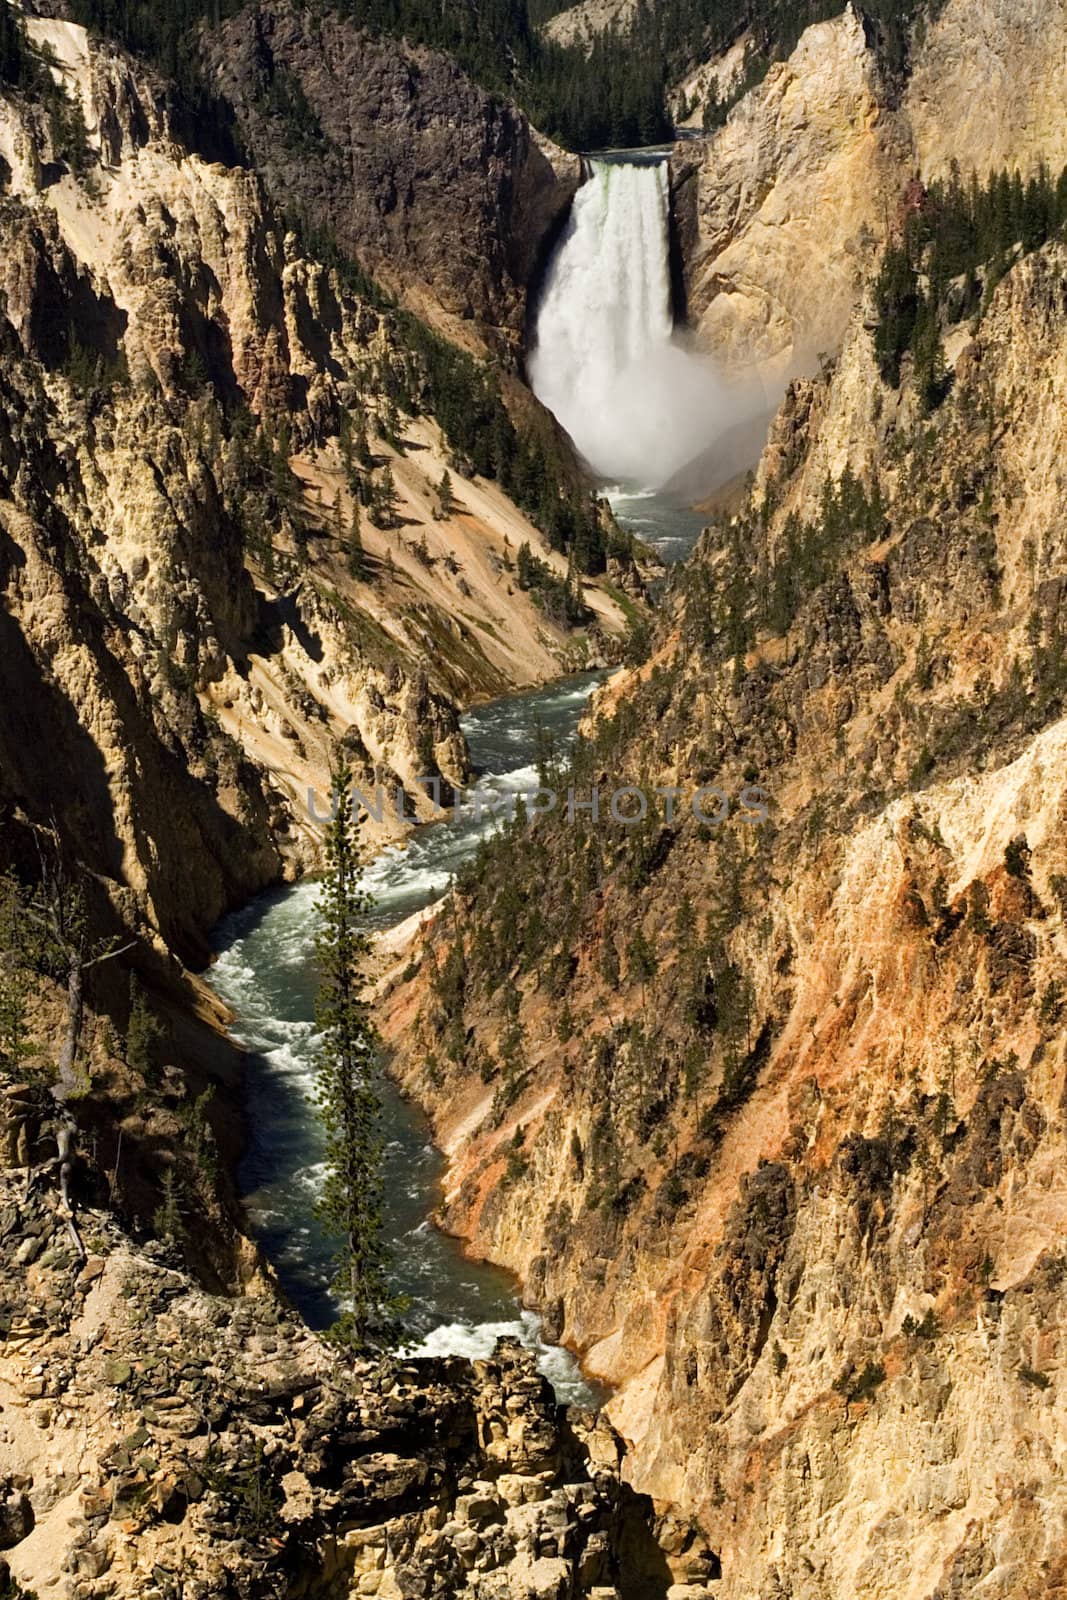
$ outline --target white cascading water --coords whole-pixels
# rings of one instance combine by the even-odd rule
[[[730,411],[725,390],[708,359],[686,349],[674,336],[669,257],[669,168],[667,160],[637,163],[598,158],[589,162],[589,176],[575,197],[569,222],[551,263],[537,314],[535,343],[527,365],[532,389],[562,424],[593,469],[606,480],[660,489],[707,448]]]

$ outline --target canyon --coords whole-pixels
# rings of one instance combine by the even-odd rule
[[[856,7],[808,27],[703,137],[678,140],[648,186],[623,156],[623,183],[541,136],[518,107],[434,50],[276,0],[198,30],[196,69],[232,117],[233,159],[192,139],[160,70],[57,15],[25,18],[56,93],[0,92],[0,831],[4,938],[51,861],[76,863],[100,964],[89,980],[76,1102],[79,1239],[54,1177],[63,1160],[48,1073],[69,1012],[60,972],[23,977],[33,1049],[2,1058],[0,1590],[71,1595],[338,1595],[708,1600],[1067,1595],[1063,1282],[1067,740],[1063,640],[1067,257],[1061,229],[1011,248],[933,310],[940,351],[924,377],[918,340],[887,364],[885,263],[941,178],[1061,169],[1065,15],[1018,0],[945,0],[915,27],[905,73],[888,68],[873,21]],[[585,669],[606,670],[573,751],[536,755],[561,786],[763,793],[770,820],[701,820],[686,803],[627,829],[590,813],[521,819],[464,853],[447,896],[382,941],[376,1009],[397,1084],[429,1117],[445,1166],[437,1220],[474,1258],[512,1271],[545,1339],[576,1352],[607,1405],[558,1407],[530,1352],[506,1342],[488,1357],[349,1361],[301,1320],[248,1229],[235,1177],[248,1134],[247,1073],[207,968],[224,914],[317,868],[322,829],[307,812],[340,742],[364,786],[397,785],[420,823],[433,814],[419,777],[456,792],[475,781],[468,708]],[[578,453],[596,454],[537,372],[560,262],[598,183],[624,250],[654,209],[641,326],[736,397],[721,417],[699,400],[719,460],[696,549],[670,571],[628,530]],[[742,35],[723,58],[690,60],[680,87],[690,118],[743,79]],[[557,324],[556,355],[595,337],[605,254],[585,239],[586,312]],[[548,20],[557,40],[627,25],[628,7],[586,5]],[[410,822],[368,823],[368,851],[411,842]],[[146,993],[161,1034],[136,1048]]]

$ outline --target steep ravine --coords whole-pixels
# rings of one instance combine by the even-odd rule
[[[567,565],[494,483],[464,472],[426,403],[426,372],[390,309],[336,268],[323,266],[284,227],[253,171],[211,165],[181,149],[167,120],[161,83],[148,71],[67,23],[33,20],[29,35],[55,53],[54,78],[88,127],[82,174],[55,159],[55,129],[43,111],[16,93],[0,97],[0,146],[9,176],[0,208],[4,415],[0,446],[5,608],[21,690],[1,707],[5,793],[36,819],[52,808],[78,855],[128,890],[168,947],[190,957],[220,912],[314,851],[305,804],[308,787],[324,790],[331,743],[345,734],[363,778],[412,784],[423,771],[457,783],[467,775],[455,706],[600,659],[626,621],[616,599],[590,585],[590,622],[580,633],[561,630],[513,579],[517,548],[526,541],[561,578]],[[23,731],[48,700],[63,790],[37,767]],[[386,515],[356,503],[381,491],[391,474],[393,498]],[[439,490],[447,467],[454,489],[443,510]],[[352,526],[358,517],[361,549],[352,557]]]
[[[1,1099],[0,1577],[78,1600],[341,1595],[654,1598],[684,1578],[680,1599],[1021,1600],[1067,1594],[1063,1287],[1067,749],[1064,658],[1067,257],[1055,242],[1014,265],[975,322],[953,327],[945,400],[928,416],[906,360],[899,388],[878,378],[862,286],[911,172],[910,137],[928,174],[949,156],[937,118],[959,127],[963,166],[1056,158],[1061,16],[1015,0],[949,0],[919,54],[908,128],[891,126],[854,15],[819,27],[734,114],[740,128],[709,143],[697,182],[701,215],[720,217],[714,160],[729,191],[725,232],[691,261],[718,347],[784,375],[801,347],[840,357],[788,389],[747,505],[714,526],[674,585],[648,662],[604,693],[581,781],[766,787],[770,823],[662,821],[632,832],[552,825],[505,839],[471,868],[398,973],[382,1007],[404,1089],[426,1106],[449,1162],[443,1218],[474,1250],[517,1273],[545,1323],[618,1388],[609,1420],[559,1416],[527,1357],[508,1349],[488,1364],[348,1369],[292,1315],[235,1224],[236,1073],[208,993],[187,977],[218,914],[313,858],[305,799],[343,733],[364,780],[468,773],[455,707],[604,658],[621,629],[630,564],[583,588],[596,628],[560,631],[509,575],[524,540],[562,577],[568,566],[490,480],[460,470],[427,403],[430,379],[389,304],[283,222],[291,162],[270,177],[200,161],[176,140],[158,77],[60,21],[30,22],[87,125],[88,154],[20,94],[0,95],[0,845],[27,882],[59,851],[79,863],[94,935],[139,938],[133,960],[165,1038],[139,1035],[125,963],[93,970],[82,1042],[76,1171],[84,1263],[58,1200],[56,1120],[46,1085],[67,1004],[54,970],[30,985],[30,1051],[5,1061]],[[520,121],[424,59],[345,34],[330,49],[402,100],[427,72],[431,152],[443,150],[480,226],[526,173],[533,215],[559,198]],[[408,301],[477,348],[514,349],[527,267],[491,238],[487,270],[455,278],[406,205],[357,219]],[[376,483],[394,474],[395,512],[352,538],[352,466],[362,420]],[[473,110],[472,148],[493,150],[487,187],[445,113],[445,90]],[[402,105],[388,132],[399,164],[419,115]],[[19,923],[0,883],[5,936]],[[446,463],[457,504],[441,507]]]
[[[64,21],[32,18],[27,33],[50,57],[56,97],[0,92],[0,849],[0,977],[5,1031],[0,1039],[0,1590],[89,1597],[449,1596],[463,1586],[497,1596],[603,1592],[653,1600],[668,1581],[649,1506],[620,1483],[618,1438],[591,1414],[561,1418],[530,1357],[513,1348],[484,1363],[350,1365],[305,1328],[242,1231],[230,1179],[242,1133],[238,1067],[216,1000],[187,970],[204,962],[219,914],[315,858],[306,792],[324,792],[330,751],[343,736],[362,779],[413,789],[416,775],[469,776],[457,706],[604,659],[627,624],[617,585],[641,593],[636,569],[612,554],[606,583],[584,586],[589,615],[581,630],[560,627],[514,576],[518,547],[528,543],[562,584],[569,565],[492,479],[477,475],[445,437],[440,362],[473,412],[493,384],[422,337],[330,249],[328,264],[284,222],[254,170],[205,162],[180,143],[158,75]],[[55,950],[30,932],[43,902],[60,911],[66,940],[82,950],[84,998],[68,1129],[48,1089],[71,1013]],[[542,518],[554,495],[588,498],[572,458],[542,415]],[[76,1228],[60,1199],[60,1176],[77,1200]],[[452,118],[453,149],[479,133]]]

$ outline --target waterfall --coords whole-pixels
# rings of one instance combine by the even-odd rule
[[[690,353],[676,337],[673,323],[670,274],[669,165],[666,159],[638,162],[593,158],[549,268],[537,313],[534,345],[527,364],[532,389],[565,428],[592,468],[605,480],[659,489],[709,446],[724,415],[724,391],[707,358]]]

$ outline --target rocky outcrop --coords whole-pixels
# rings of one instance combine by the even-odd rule
[[[528,1352],[503,1341],[491,1360],[351,1363],[307,1331],[262,1279],[241,1299],[213,1297],[189,1281],[173,1243],[133,1244],[104,1209],[81,1213],[93,1252],[81,1265],[49,1198],[0,1173],[0,1335],[5,1355],[0,1380],[0,1571],[28,1591],[91,1597],[378,1595],[384,1600],[469,1594],[506,1600],[555,1600],[579,1595],[605,1600],[664,1594],[666,1565],[654,1541],[652,1507],[619,1480],[620,1442],[606,1421],[588,1412],[560,1411]]]
[[[376,36],[333,14],[311,17],[305,9],[274,3],[249,9],[203,39],[203,52],[217,86],[235,109],[240,133],[278,206],[299,209],[315,225],[328,227],[344,249],[421,311],[436,303],[450,318],[505,332],[513,349],[524,329],[526,291],[535,278],[546,242],[561,221],[579,181],[579,162],[539,137],[516,107],[476,87],[447,57]]]
[[[558,44],[567,46],[589,42],[610,28],[625,32],[636,11],[636,0],[582,0],[581,4],[572,6],[557,13],[544,24],[543,30],[546,36]]]
[[[976,1586],[997,1599],[1062,1590],[1067,1505],[1060,1490],[1066,1337],[1060,1302],[1063,1131],[1067,732],[1063,640],[1057,609],[1067,567],[1062,487],[1066,255],[1055,243],[1015,265],[978,326],[951,336],[955,378],[943,403],[927,415],[908,381],[894,391],[879,380],[869,330],[857,314],[835,369],[793,386],[774,427],[749,511],[712,529],[676,586],[673,614],[648,665],[609,691],[577,781],[602,789],[601,823],[547,824],[498,847],[429,930],[419,978],[398,982],[384,1009],[404,1084],[430,1107],[450,1164],[442,1215],[477,1249],[519,1271],[556,1333],[618,1389],[610,1408],[636,1485],[695,1517],[722,1566],[721,1596],[947,1596]],[[611,826],[603,797],[624,780],[651,796],[644,827]],[[700,821],[686,802],[711,783],[731,801],[728,822]],[[770,819],[758,827],[737,799],[748,781],[762,785]],[[652,787],[682,791],[672,819]]]
[[[755,373],[775,403],[788,377],[815,369],[817,354],[837,352],[866,277],[888,232],[896,226],[907,184],[944,176],[953,161],[964,174],[1006,167],[1032,173],[1042,161],[1055,172],[1067,159],[1060,107],[1067,36],[1062,10],[1042,11],[1026,0],[951,0],[914,34],[909,74],[903,86],[886,80],[859,8],[807,29],[788,60],[772,64],[764,79],[736,103],[723,126],[700,142],[677,145],[673,166],[689,313],[698,341],[738,377]],[[727,56],[687,75],[682,95],[687,105],[738,77],[740,42]]]

